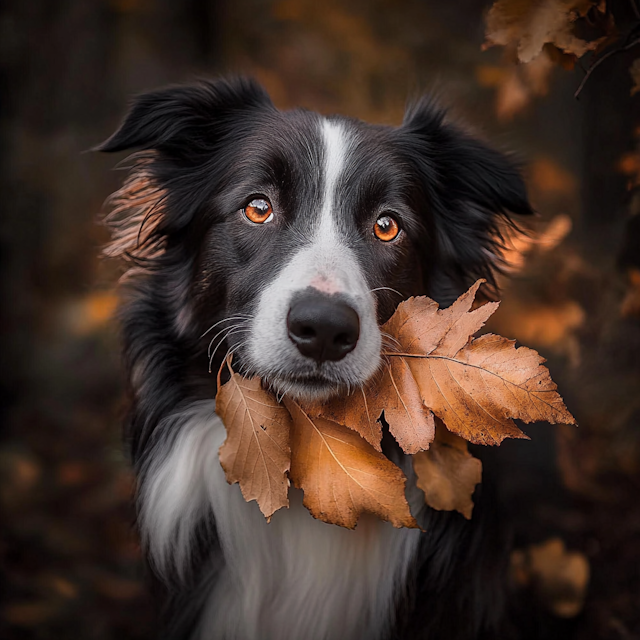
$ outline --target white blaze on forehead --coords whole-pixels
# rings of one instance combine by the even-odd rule
[[[298,377],[317,372],[316,363],[302,356],[287,334],[287,317],[291,301],[296,293],[311,287],[327,295],[340,294],[360,317],[360,335],[356,348],[341,361],[322,364],[323,368],[332,370],[332,379],[352,385],[362,384],[374,374],[379,364],[381,339],[376,317],[375,300],[368,287],[365,275],[354,252],[346,241],[346,230],[340,221],[352,212],[343,209],[339,193],[350,159],[350,153],[355,141],[354,134],[344,123],[323,119],[318,122],[319,140],[321,145],[320,164],[316,169],[320,179],[320,201],[315,209],[305,212],[305,216],[314,216],[310,219],[300,216],[301,225],[311,225],[311,233],[305,233],[308,240],[282,264],[270,284],[261,291],[248,342],[250,364],[255,373],[269,378],[273,375]]]
[[[335,196],[338,183],[345,166],[351,139],[344,127],[338,124],[323,119],[322,126],[322,134],[324,146],[324,173],[323,178],[324,184],[323,199],[320,222],[321,226],[331,222],[332,215],[335,203]]]

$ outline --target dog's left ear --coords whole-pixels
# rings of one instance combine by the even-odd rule
[[[233,77],[214,81],[207,81],[181,86],[172,86],[137,96],[123,122],[113,135],[95,148],[96,151],[115,152],[129,149],[154,150],[172,157],[188,156],[194,154],[203,146],[213,145],[227,134],[232,116],[235,120],[255,108],[273,108],[270,98],[261,85],[251,79],[242,77]]]
[[[505,154],[497,151],[445,119],[445,112],[428,99],[423,99],[407,110],[403,124],[397,131],[407,161],[414,169],[419,187],[430,213],[428,227],[435,237],[437,255],[430,259],[428,267],[438,288],[450,289],[442,297],[455,296],[480,276],[494,284],[494,272],[500,268],[499,247],[504,226],[513,222],[512,214],[529,215],[533,213],[524,181],[516,164]]]

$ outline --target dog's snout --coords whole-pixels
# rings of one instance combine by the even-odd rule
[[[312,358],[318,362],[341,360],[354,349],[358,341],[360,330],[360,321],[357,312],[345,302],[332,296],[317,294],[308,294],[294,300],[290,308],[287,319],[288,335],[303,356]]]

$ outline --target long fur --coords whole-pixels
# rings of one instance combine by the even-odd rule
[[[292,490],[291,509],[278,511],[268,525],[255,504],[243,501],[238,486],[228,486],[216,456],[226,434],[214,407],[216,369],[229,351],[242,372],[260,376],[277,390],[319,399],[366,382],[377,368],[381,338],[378,326],[388,318],[402,298],[426,293],[447,304],[478,277],[492,278],[500,248],[500,230],[512,213],[531,213],[522,179],[509,159],[447,122],[444,113],[426,100],[411,107],[401,128],[378,127],[345,118],[325,118],[307,111],[278,112],[262,88],[247,79],[231,79],[165,89],[138,97],[119,130],[99,148],[105,152],[137,148],[128,182],[112,197],[106,221],[114,235],[106,255],[127,259],[121,317],[130,402],[126,432],[139,482],[139,526],[151,566],[165,588],[166,637],[231,640],[297,640],[502,637],[505,543],[491,523],[497,515],[478,491],[473,521],[426,508],[408,460],[388,437],[382,445],[386,454],[403,468],[408,478],[407,498],[424,531],[399,530],[365,515],[354,532],[314,520],[302,506],[299,492]],[[299,290],[333,291],[357,310],[361,324],[359,344],[342,360],[312,366],[288,340],[285,325],[288,306]],[[248,222],[241,211],[257,193],[269,198],[277,215],[274,222],[260,227]],[[385,246],[371,235],[375,218],[389,211],[401,221],[402,236]]]

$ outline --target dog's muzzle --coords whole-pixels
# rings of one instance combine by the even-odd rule
[[[360,333],[360,320],[356,311],[340,297],[313,292],[300,295],[292,301],[287,318],[287,326],[288,336],[303,356],[311,358],[319,363],[327,361],[339,361],[356,348]]]

